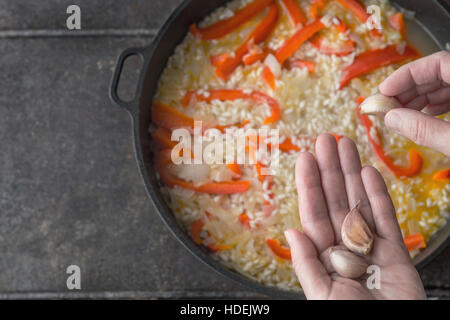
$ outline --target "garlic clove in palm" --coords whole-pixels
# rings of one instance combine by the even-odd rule
[[[342,240],[345,246],[350,250],[356,253],[364,255],[368,255],[373,247],[374,236],[366,222],[363,217],[359,209],[359,203],[346,215],[341,228],[341,234]]]
[[[332,249],[329,258],[331,264],[335,271],[341,276],[346,278],[355,279],[361,277],[367,270],[368,264],[363,257],[358,256],[350,251],[338,249]]]
[[[365,115],[377,115],[384,116],[386,113],[395,108],[400,108],[403,106],[394,97],[390,97],[380,94],[376,94],[366,98],[360,105],[360,114]]]

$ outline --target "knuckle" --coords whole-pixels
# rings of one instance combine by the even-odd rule
[[[430,128],[429,123],[430,122],[419,119],[417,119],[412,121],[409,127],[409,135],[413,141],[417,143],[418,144],[422,145],[427,143],[430,132]]]

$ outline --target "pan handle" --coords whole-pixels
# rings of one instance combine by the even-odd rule
[[[115,104],[127,110],[132,114],[137,110],[137,103],[139,86],[137,86],[135,94],[133,100],[129,101],[124,101],[119,97],[117,92],[118,88],[119,82],[123,68],[124,63],[127,58],[133,55],[140,57],[142,62],[145,61],[144,56],[144,49],[135,47],[133,48],[129,48],[123,51],[119,56],[117,60],[116,66],[111,83],[109,93],[111,98]]]

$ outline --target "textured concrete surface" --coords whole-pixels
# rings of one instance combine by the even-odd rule
[[[138,174],[132,147],[130,120],[126,112],[113,106],[110,102],[107,93],[116,57],[126,47],[147,45],[152,37],[105,37],[92,38],[54,37],[31,38],[23,37],[0,40],[0,292],[0,298],[31,297],[107,297],[118,298],[233,297],[237,298],[260,297],[256,294],[216,274],[193,257],[173,238],[152,209]],[[77,2],[82,9],[82,25],[86,30],[105,29],[136,30],[157,28],[180,1],[148,1],[130,0],[124,1],[86,0]],[[66,15],[64,9],[75,1],[0,0],[0,30],[64,30]],[[420,272],[431,296],[449,297],[450,283],[450,247]],[[72,264],[80,265],[82,275],[82,291],[69,293],[66,286],[66,267]],[[125,83],[125,90],[133,84]]]

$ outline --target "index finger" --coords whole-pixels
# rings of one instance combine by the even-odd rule
[[[330,246],[334,244],[334,233],[328,212],[325,197],[322,188],[320,175],[317,163],[313,155],[308,152],[300,154],[297,159],[295,171],[295,177],[298,194],[298,199],[301,223],[304,232],[312,241],[320,253]]]
[[[434,54],[422,58],[404,65],[394,72],[379,85],[380,93],[387,96],[396,96],[412,88],[442,80],[447,83],[450,83],[450,53],[446,51],[441,51]]]

